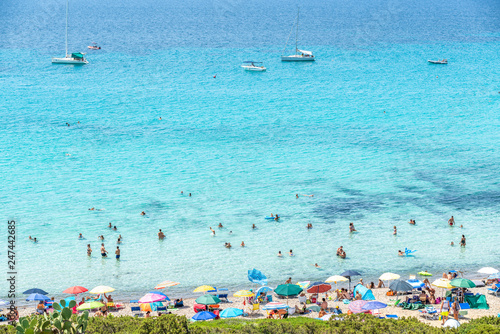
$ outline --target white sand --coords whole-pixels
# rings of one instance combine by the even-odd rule
[[[466,322],[471,319],[486,316],[496,316],[500,311],[500,297],[495,296],[487,293],[487,287],[469,289],[474,293],[480,293],[485,295],[490,308],[489,310],[468,309],[468,315],[463,319],[459,319],[460,322]],[[404,310],[400,307],[388,306],[387,308],[380,310],[382,315],[389,314],[395,314],[401,317],[416,317],[421,321],[431,325],[440,326],[442,321],[436,320],[433,321],[422,318],[419,311]],[[177,310],[172,311],[173,314],[182,315],[191,318],[195,313],[193,309],[194,298],[184,299],[184,307]],[[244,308],[243,302],[243,298],[229,297],[230,303],[221,303],[219,308],[223,309],[231,307],[238,308]],[[390,299],[396,299],[392,296],[386,296],[387,288],[372,290],[376,299],[377,300],[385,303],[389,303]],[[114,316],[132,316],[129,302],[123,302],[125,308],[110,313]],[[328,301],[329,307],[339,306],[343,313],[347,313],[348,305],[338,302]],[[265,310],[260,310],[246,318],[250,318],[259,319],[264,318],[268,315]],[[19,308],[20,316],[24,316],[35,312],[35,307]],[[294,316],[301,316],[313,318],[317,318],[319,313],[313,312],[305,315],[291,315]],[[291,306],[299,305],[298,298],[289,299],[288,304]],[[286,303],[286,299],[278,299],[273,296],[273,301],[280,301]],[[436,291],[436,296],[440,296],[440,291]],[[120,303],[119,299],[115,299],[115,303]],[[439,310],[439,305],[434,305],[435,308]],[[153,311],[152,315],[154,316],[158,313]],[[402,301],[407,297],[404,295]]]

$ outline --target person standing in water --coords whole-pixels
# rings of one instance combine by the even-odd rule
[[[107,253],[108,253],[105,249],[104,243],[101,244],[101,248],[100,251],[101,249],[101,254],[103,258],[106,257],[107,257]]]
[[[397,228],[395,225],[393,228],[393,235],[397,235]]]
[[[87,255],[90,256],[91,256],[92,251],[91,246],[89,243],[87,246]]]
[[[454,226],[455,224],[454,218],[452,215],[451,217],[448,221],[449,226]]]
[[[162,240],[166,237],[165,236],[161,229],[159,229],[158,236],[160,240]]]
[[[466,239],[464,235],[463,234],[460,242],[460,246],[462,247],[465,247],[466,245]]]
[[[116,258],[118,261],[120,258],[120,250],[118,245],[117,248],[115,252]]]
[[[355,228],[353,223],[351,222],[349,226],[350,232],[350,233],[358,231],[355,229]]]

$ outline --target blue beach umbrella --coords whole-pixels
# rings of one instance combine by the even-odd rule
[[[32,289],[27,290],[22,293],[24,294],[28,294],[28,295],[36,293],[37,294],[47,295],[48,293],[41,289],[36,288],[32,288]]]
[[[372,310],[386,308],[387,306],[387,304],[377,301],[370,301],[363,305],[362,308],[364,310]]]
[[[489,276],[488,279],[491,280],[496,279],[500,279],[500,272],[496,273],[495,273]]]
[[[27,297],[26,301],[49,301],[52,300],[48,297],[44,295],[36,293],[32,293]]]
[[[266,293],[267,294],[268,292],[272,292],[273,290],[272,288],[267,286],[264,286],[260,288],[255,292],[256,296],[259,296],[261,292],[262,293]]]
[[[9,302],[4,300],[0,300],[0,306],[6,306],[10,304]]]
[[[229,309],[225,309],[220,313],[220,317],[223,318],[228,318],[237,317],[243,315],[243,310],[236,308],[227,308]]]
[[[201,321],[210,320],[216,318],[216,316],[214,313],[206,311],[202,311],[202,312],[197,313],[191,318],[196,321]]]

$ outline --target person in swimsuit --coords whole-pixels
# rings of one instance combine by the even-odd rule
[[[286,280],[285,284],[292,284],[292,279],[290,276],[288,280]]]
[[[281,251],[279,251],[277,256],[280,257],[282,257],[282,255]]]
[[[145,211],[142,211],[141,214],[143,216],[147,215],[146,214]]]
[[[165,236],[161,229],[159,229],[158,236],[160,240],[164,239],[165,237]]]
[[[464,235],[463,234],[460,242],[460,246],[465,247],[466,245],[466,239]]]
[[[91,256],[92,251],[91,246],[89,243],[87,246],[87,255],[90,256]]]
[[[113,228],[114,231],[117,231],[117,227],[115,225]]]
[[[216,232],[215,234],[215,230],[213,230],[210,226],[210,229],[213,237],[214,235],[215,237]]]
[[[223,225],[220,223],[219,222],[218,228],[223,228]]]
[[[115,252],[116,258],[118,261],[120,258],[120,250],[118,245],[117,248]]]
[[[386,286],[385,285],[384,283],[380,278],[377,286],[377,288],[381,288]]]
[[[105,250],[104,243],[102,243],[101,246],[101,253],[102,257],[107,257],[107,253],[109,253]]]
[[[351,222],[349,226],[350,233],[355,232],[356,232],[356,230],[353,223]]]
[[[111,221],[108,226],[108,228],[112,228],[112,226]]]
[[[451,226],[455,225],[454,217],[452,215],[451,217],[448,221],[449,226]]]
[[[79,237],[77,238],[82,239],[83,239],[83,237],[82,233],[79,233]]]
[[[252,227],[252,229],[256,229],[257,228],[255,224],[253,224]]]
[[[440,309],[440,313],[442,316],[442,324],[443,326],[445,322],[448,318],[449,313],[450,305],[449,301],[446,298],[442,301]]]
[[[395,225],[393,228],[393,235],[397,235],[397,228]]]
[[[290,249],[289,254],[289,256],[294,256],[292,249]]]
[[[242,241],[241,246],[241,247],[245,247],[245,245],[244,241]]]
[[[400,250],[398,250],[398,256],[405,256],[405,253]]]

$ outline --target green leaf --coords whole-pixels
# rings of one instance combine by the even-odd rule
[[[62,307],[65,307],[66,305],[66,301],[64,300],[60,300],[60,303]]]
[[[34,334],[34,330],[32,328],[28,328],[25,332],[25,334]]]
[[[62,330],[62,326],[61,322],[57,319],[55,319],[53,323],[53,324],[58,330]]]
[[[22,327],[25,329],[27,329],[29,327],[29,323],[27,319],[25,317],[21,322]]]
[[[19,333],[25,333],[25,332],[24,328],[20,325],[19,324],[16,328]]]
[[[75,300],[71,300],[69,303],[68,307],[71,308],[72,308],[76,306],[76,301]]]
[[[64,330],[70,330],[72,326],[72,325],[71,321],[65,321],[63,327]]]
[[[61,311],[61,315],[64,320],[69,320],[71,317],[72,313],[71,309],[70,309],[66,307]]]
[[[54,302],[52,306],[54,309],[59,311],[61,310],[61,306],[57,303]],[[63,300],[62,302],[64,302]]]

